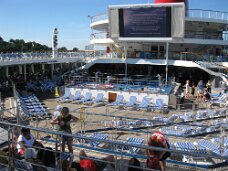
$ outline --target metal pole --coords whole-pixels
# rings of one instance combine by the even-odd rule
[[[124,52],[125,66],[125,79],[127,80],[127,84],[128,84],[128,80],[127,75],[128,71],[127,64],[127,52],[126,43],[124,43]]]
[[[166,75],[165,84],[167,84],[168,78],[168,56],[169,48],[169,44],[170,43],[166,42]]]
[[[24,64],[24,81],[26,81],[27,80],[26,75],[27,73],[26,68],[26,64]]]

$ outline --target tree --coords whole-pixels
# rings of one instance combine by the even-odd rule
[[[67,50],[67,48],[66,47],[62,47],[57,50],[60,52],[66,52]]]
[[[75,52],[77,52],[79,49],[76,47],[74,47],[72,51]]]
[[[4,40],[0,35],[0,42],[3,42]]]

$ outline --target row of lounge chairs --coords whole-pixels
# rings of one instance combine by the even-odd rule
[[[106,105],[112,107],[118,106],[116,107],[122,107],[136,109],[143,109],[152,110],[159,109],[159,110],[163,109],[167,109],[169,107],[164,103],[163,99],[156,99],[156,103],[152,103],[152,99],[146,96],[143,98],[141,102],[138,102],[136,96],[130,96],[129,100],[126,103],[123,95],[117,95],[115,102],[109,103]],[[95,99],[94,97],[93,97],[91,92],[88,92],[83,96],[80,91],[77,91],[73,94],[70,93],[70,91],[67,91],[63,96],[57,99],[58,101],[63,102],[81,103],[85,104],[100,103],[105,103],[106,100],[103,93],[98,93]]]
[[[216,105],[222,107],[227,107],[228,105],[228,99],[226,98],[228,98],[226,94],[224,93],[225,94],[220,94],[217,96],[212,96],[211,101],[211,106]]]
[[[125,142],[124,140],[123,143],[125,145],[119,145],[117,148],[120,150],[124,150],[130,153],[137,153],[139,149],[135,147],[131,146],[134,145],[143,145],[145,141],[143,140],[145,139],[140,138],[128,137]],[[86,144],[91,145],[89,146],[98,148],[97,147],[101,148],[101,145],[105,143],[99,140],[108,140],[109,136],[108,134],[96,133],[95,133],[88,137],[95,139],[93,140],[85,140],[85,141],[81,139],[79,141],[80,143],[84,142]],[[56,141],[49,137],[45,137],[41,139],[41,140],[45,142],[49,142],[53,143]]]
[[[22,96],[17,93],[17,101],[19,108],[19,112],[22,117],[30,118],[31,117],[38,117],[40,118],[48,116],[49,114],[46,109],[41,103],[36,96],[32,94],[33,95],[26,96]]]
[[[205,154],[209,154],[221,156],[228,156],[228,148],[227,143],[228,137],[224,137],[224,144],[221,148],[221,142],[216,141],[214,141],[220,139],[218,138],[220,137],[209,140],[204,139],[200,139],[196,142],[177,142],[173,144],[170,144],[171,148],[176,149],[182,151],[186,151],[193,152],[193,156],[197,156],[201,153]],[[145,145],[145,141],[143,138],[129,137],[126,139],[127,140],[122,142],[122,144],[117,146],[116,148],[120,150],[125,150],[130,153],[137,153],[139,150],[139,148],[133,146],[136,145]],[[108,140],[109,137],[108,134],[96,133],[92,135],[89,137],[94,139],[84,142],[92,147],[102,147],[101,144],[105,144],[100,140]],[[41,140],[48,142],[53,142],[55,141],[49,138],[44,138]],[[121,141],[117,141],[115,142],[119,142]]]

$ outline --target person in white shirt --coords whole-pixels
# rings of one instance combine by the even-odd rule
[[[24,128],[21,129],[21,134],[18,138],[17,143],[17,150],[20,155],[23,155],[25,150],[28,148],[30,148],[34,145],[35,141],[35,140],[34,136],[30,133],[30,129]]]
[[[189,98],[190,96],[190,84],[189,86],[190,82],[189,80],[186,80],[185,89],[186,87],[185,94],[186,98]]]
[[[53,115],[53,118],[51,119],[56,119],[57,117],[61,115],[61,111],[63,107],[64,106],[59,105],[55,107],[57,108],[54,110],[56,110]]]

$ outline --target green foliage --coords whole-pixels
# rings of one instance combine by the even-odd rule
[[[67,52],[67,48],[66,47],[62,47],[57,50],[60,52]]]
[[[27,43],[22,39],[10,39],[8,42],[6,41],[1,37],[0,38],[0,53],[5,53],[22,52],[50,52],[52,49],[49,47],[45,45],[42,45],[38,43],[34,42],[27,42]]]
[[[73,52],[77,52],[79,49],[75,47],[73,48]]]

